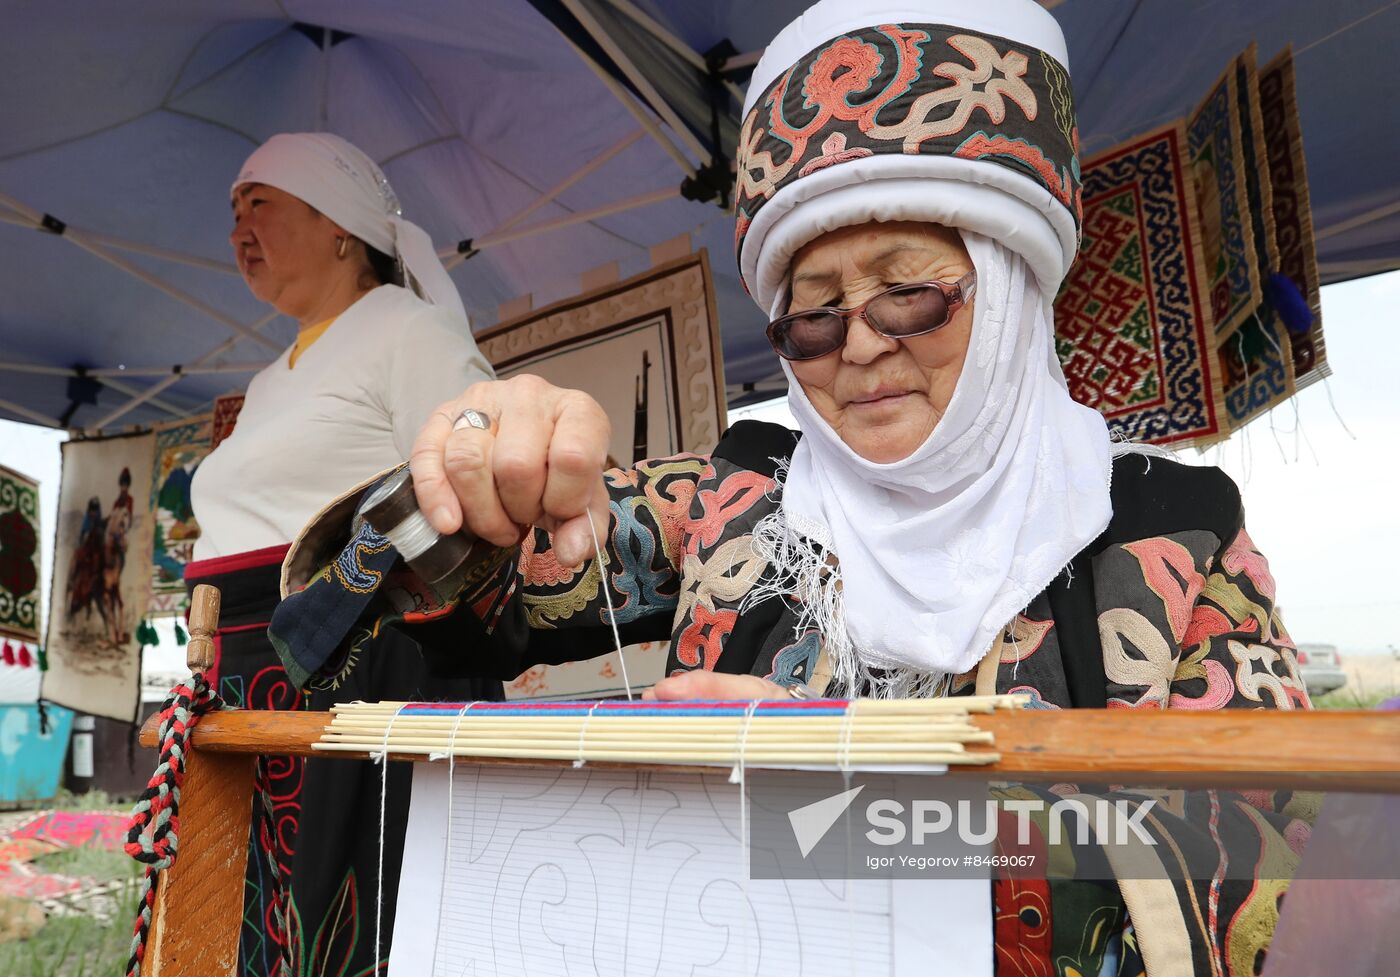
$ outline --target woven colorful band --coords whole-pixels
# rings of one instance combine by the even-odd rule
[[[791,183],[834,165],[882,154],[949,156],[1004,165],[1044,186],[1080,223],[1082,214],[1076,115],[1067,69],[1042,51],[1001,38],[947,26],[914,24],[873,27],[843,35],[810,52],[771,84],[744,120],[738,152],[736,253],[740,251],[749,225],[767,200]]]

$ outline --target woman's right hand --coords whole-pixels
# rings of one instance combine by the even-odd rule
[[[536,376],[520,375],[507,380],[476,383],[456,398],[436,408],[414,441],[410,462],[419,507],[439,533],[450,534],[464,526],[480,538],[503,547],[519,543],[532,526],[543,528],[554,534],[553,555],[564,566],[577,566],[594,554],[594,538],[589,525],[590,512],[601,542],[609,524],[608,495],[602,478],[611,434],[610,422],[599,403],[581,391],[558,388]],[[493,418],[490,432],[456,423],[468,407]]]

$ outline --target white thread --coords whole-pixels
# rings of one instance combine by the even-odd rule
[[[576,769],[582,768],[585,764],[585,758],[584,754],[586,729],[594,713],[601,704],[601,701],[595,701],[585,716],[581,725],[578,744],[578,753],[576,758],[573,763],[573,768]]]
[[[756,699],[751,701],[746,710],[745,717],[736,744],[736,761],[730,772],[729,782],[742,784],[745,775],[744,764],[747,736],[755,713],[761,700]]]
[[[850,751],[853,732],[853,720],[856,706],[858,699],[848,699],[841,727],[841,737],[838,749],[838,767],[844,774],[849,775],[850,771]]]
[[[610,595],[610,589],[606,571],[606,564],[593,521],[591,509],[586,513],[595,549],[595,555],[599,566],[600,588],[602,589],[614,639],[615,649],[619,662],[628,700],[631,701],[634,697],[628,676],[614,610]]]
[[[1303,444],[1307,446],[1312,457],[1314,465],[1321,467],[1320,460],[1305,430],[1301,414],[1297,414],[1297,428],[1298,435],[1301,439]],[[1295,397],[1295,411],[1297,410]]]
[[[373,958],[376,968],[378,968],[381,943],[383,896],[383,880],[385,845],[385,828],[387,797],[388,755],[388,747],[393,725],[404,707],[401,703],[395,710],[387,722],[381,751],[372,758],[381,765],[380,821],[379,825],[375,936],[373,951]]]
[[[846,918],[848,930],[848,952],[849,972],[852,977],[857,975],[855,950],[856,944],[856,933],[853,886],[855,874],[851,867],[851,858],[852,850],[850,809],[843,814],[845,841],[845,874]],[[842,772],[844,792],[850,792],[852,779],[851,773],[848,768]]]
[[[453,804],[455,761],[455,743],[460,725],[467,712],[477,703],[473,701],[466,704],[458,714],[451,731],[447,748],[448,774],[447,827],[445,839],[444,866],[440,888],[439,909],[439,916],[433,952],[432,971],[433,977],[437,975],[437,953],[441,935],[442,908],[446,902],[446,888],[448,875],[451,870],[451,861],[452,839],[454,828],[452,819],[453,813]],[[442,754],[430,754],[430,761],[442,758]]]
[[[406,562],[415,560],[433,546],[441,538],[420,510],[415,508],[403,521],[384,534]]]
[[[1328,401],[1334,415],[1344,430],[1353,440],[1357,440],[1357,436],[1353,433],[1346,423],[1335,403],[1330,384],[1330,379],[1328,375],[1323,375],[1322,380],[1324,389],[1327,395]]]
[[[1281,459],[1286,465],[1288,460],[1286,451],[1280,438],[1278,432],[1274,417],[1275,408],[1271,407],[1267,413],[1270,431],[1277,447],[1280,452]]]
[[[845,893],[847,906],[848,948],[851,974],[855,974],[855,961],[854,950],[855,944],[854,895],[852,890],[854,875],[850,868],[851,844],[851,828],[849,811],[844,815],[845,841]],[[849,699],[843,716],[840,745],[838,749],[838,764],[843,780],[843,789],[847,794],[852,788],[852,772],[849,764],[853,713],[856,699]]]
[[[747,814],[746,789],[745,747],[748,731],[760,700],[752,700],[746,710],[745,719],[737,743],[738,751],[737,764],[731,769],[730,782],[738,784],[740,851],[740,880],[743,899],[741,913],[746,913],[750,910],[749,887],[751,854]],[[746,926],[743,942],[744,974],[749,975],[749,945],[748,930]]]

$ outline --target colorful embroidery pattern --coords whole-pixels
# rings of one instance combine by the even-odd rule
[[[327,569],[333,572],[341,588],[355,594],[370,594],[377,588],[383,577],[383,571],[369,564],[366,559],[384,553],[391,547],[388,539],[374,531],[367,523],[362,523],[351,543]]]
[[[1178,124],[1147,135],[1087,162],[1084,169],[1084,220],[1081,250],[1055,302],[1056,346],[1072,397],[1103,412],[1115,434],[1156,443],[1179,444],[1213,440],[1222,433],[1222,399],[1209,324],[1197,222],[1187,178],[1185,133]]]
[[[39,572],[39,521],[38,483],[14,471],[0,467],[0,634],[33,642],[38,642]]]
[[[262,760],[266,765],[268,795],[264,799],[270,817],[268,822],[256,817],[250,822],[249,855],[245,871],[245,891],[238,977],[270,977],[278,972],[282,935],[275,924],[274,870],[281,873],[284,893],[290,882],[300,823],[306,760],[297,756],[269,755]],[[233,708],[286,711],[302,709],[303,701],[280,664],[260,668],[256,673],[221,675],[220,692],[226,704]]]
[[[1052,57],[1002,38],[933,24],[871,27],[837,38],[812,51],[770,85],[744,120],[738,150],[736,253],[752,221],[766,202],[791,182],[851,160],[886,154],[939,155],[994,162],[1030,179],[1054,195],[1079,222],[1081,211],[1077,132],[1067,71]]]

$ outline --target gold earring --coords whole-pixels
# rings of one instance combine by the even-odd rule
[[[338,241],[336,252],[339,259],[344,259],[346,256],[346,250],[348,242],[348,237],[340,237]]]

